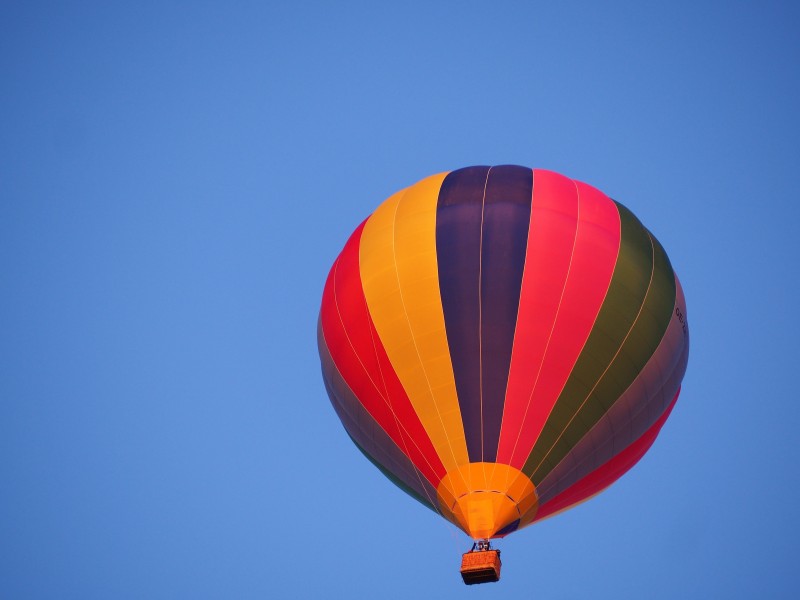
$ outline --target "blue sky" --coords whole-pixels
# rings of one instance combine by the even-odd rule
[[[159,2],[126,3],[5,2],[0,9],[0,564],[0,597],[9,599],[371,597],[710,598],[796,598],[799,519],[794,500],[800,477],[796,390],[798,277],[796,178],[800,155],[800,10],[791,2],[294,2]],[[503,540],[504,579],[494,586],[463,587],[456,568],[469,539],[387,482],[352,446],[327,400],[319,371],[314,328],[327,269],[356,225],[392,192],[430,174],[469,165],[504,163],[551,169],[594,185],[632,209],[664,244],[686,292],[692,346],[681,399],[650,453],[621,481],[589,503]]]

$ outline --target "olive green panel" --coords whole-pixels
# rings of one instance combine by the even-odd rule
[[[617,203],[621,220],[621,242],[620,251],[608,292],[591,333],[537,441],[522,470],[537,486],[599,420],[635,379],[657,348],[671,319],[676,293],[674,273],[665,252],[658,242],[625,207]]]

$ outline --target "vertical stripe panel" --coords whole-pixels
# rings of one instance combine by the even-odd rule
[[[437,249],[440,261],[440,288],[450,350],[471,462],[495,461],[496,456],[515,330],[530,218],[532,175],[531,169],[514,166],[474,167],[450,173],[442,185],[437,212]]]
[[[610,284],[620,247],[620,217],[615,203],[597,190],[552,172],[535,170],[528,249],[502,429],[497,460],[521,469],[546,423],[592,330]]]
[[[480,270],[484,191],[490,167],[479,166],[466,168],[451,172],[443,181],[439,195],[436,220],[436,246],[439,263],[439,284],[449,347],[470,462],[481,462],[481,407],[480,388],[481,376],[480,353]]]
[[[437,266],[436,232],[437,198],[445,173],[425,179],[384,202],[367,221],[362,236],[359,255],[361,278],[366,301],[377,332],[414,409],[447,471],[453,470],[468,460],[441,304]]]
[[[481,314],[480,319],[482,448],[481,461],[493,462],[496,458],[519,305],[523,271],[525,262],[531,207],[533,177],[531,169],[515,166],[497,166],[490,170],[486,187],[481,251]]]

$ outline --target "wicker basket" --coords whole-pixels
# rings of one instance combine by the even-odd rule
[[[484,550],[480,551],[471,551],[462,555],[461,574],[465,584],[469,585],[490,582],[495,582],[499,580],[500,576],[501,563],[499,550]]]

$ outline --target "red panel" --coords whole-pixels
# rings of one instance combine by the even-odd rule
[[[609,286],[619,250],[620,238],[620,218],[615,204],[595,188],[548,171],[534,170],[534,179],[531,218],[525,268],[497,461],[522,468],[555,404],[593,327]]]
[[[446,472],[433,446],[401,384],[380,341],[369,313],[360,278],[359,263],[359,245],[364,222],[348,241],[329,274],[323,294],[321,318],[324,337],[336,367],[348,385],[369,413],[433,486],[437,485]]]
[[[534,521],[540,520],[580,502],[602,491],[612,484],[635,465],[651,447],[677,401],[681,389],[679,389],[669,406],[658,420],[639,438],[621,452],[560,494],[541,506]]]

